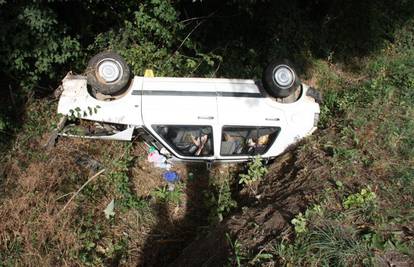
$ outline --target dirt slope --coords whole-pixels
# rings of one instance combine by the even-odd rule
[[[289,234],[289,223],[296,214],[304,210],[314,194],[321,190],[327,178],[322,176],[320,180],[312,180],[309,171],[322,174],[320,162],[322,154],[318,156],[316,152],[310,154],[297,152],[288,152],[280,157],[270,166],[269,173],[258,187],[257,194],[240,202],[244,203],[240,210],[221,223],[209,234],[204,238],[194,241],[185,248],[181,254],[170,266],[224,266],[229,260],[232,250],[229,240],[237,237],[237,241],[254,255],[263,249],[270,240],[281,239],[284,235]]]

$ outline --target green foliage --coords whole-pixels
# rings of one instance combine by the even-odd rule
[[[345,227],[340,224],[328,224],[313,228],[307,234],[302,236],[294,245],[282,243],[275,248],[277,254],[283,259],[286,264],[301,265],[309,265],[314,266],[318,265],[325,266],[354,266],[360,263],[367,264],[370,262],[373,255],[368,249],[367,245],[358,237],[357,233],[354,229]]]
[[[80,223],[81,229],[80,235],[79,233],[79,238],[82,244],[82,249],[79,253],[80,260],[85,264],[89,266],[92,266],[103,263],[101,257],[97,256],[95,251],[97,243],[101,239],[103,234],[101,225],[94,222],[92,215],[88,214]]]
[[[413,1],[330,1],[257,1],[237,2],[204,1],[176,2],[155,0],[145,1],[0,1],[0,27],[1,99],[4,104],[0,108],[0,142],[17,151],[25,152],[18,164],[23,169],[36,160],[45,163],[49,156],[38,149],[37,143],[48,128],[55,109],[54,102],[33,100],[33,93],[46,92],[54,88],[67,70],[82,72],[89,56],[106,49],[114,49],[125,57],[132,67],[134,74],[141,75],[146,68],[153,68],[157,76],[215,76],[259,78],[264,64],[274,57],[293,59],[305,74],[305,81],[315,81],[324,94],[324,103],[321,107],[321,125],[332,133],[320,132],[321,142],[315,145],[323,148],[324,158],[323,167],[329,169],[330,178],[336,181],[337,188],[316,206],[312,206],[292,220],[297,239],[276,244],[274,254],[279,256],[280,263],[302,266],[307,265],[374,265],[373,257],[391,251],[413,256],[414,244],[405,230],[411,230],[412,220],[414,178],[412,164],[414,153],[414,50],[413,19],[401,27],[413,14]],[[105,163],[108,168],[107,179],[87,186],[77,198],[79,215],[72,226],[80,244],[80,251],[73,247],[57,248],[52,238],[41,248],[34,246],[38,233],[30,234],[34,241],[29,250],[21,236],[13,237],[3,245],[0,254],[0,265],[25,265],[21,258],[41,261],[46,258],[57,265],[118,265],[117,260],[130,252],[129,237],[118,237],[116,233],[107,233],[121,214],[146,211],[147,216],[151,213],[146,202],[138,197],[132,188],[130,169],[133,159],[130,147],[125,147],[125,154],[120,158],[109,158]],[[237,204],[231,196],[232,177],[215,177],[210,183],[210,190],[205,193],[207,205],[211,210],[210,218],[215,222],[221,221]],[[227,237],[233,252],[230,265],[266,265],[262,261],[275,259],[270,254],[260,252],[254,256],[245,252],[241,239]],[[120,209],[110,220],[98,221],[104,214],[94,212],[92,208],[107,194],[116,199]],[[240,182],[248,187],[262,179],[266,171],[255,159],[244,176],[240,176]],[[162,187],[153,193],[163,202],[179,200],[179,190],[172,195]],[[375,190],[354,188],[359,181],[373,183],[375,178]],[[74,110],[74,116],[95,111],[91,107],[87,110]],[[7,184],[18,179],[1,174]],[[132,228],[126,219],[127,226],[118,223],[114,229]],[[310,173],[310,179],[318,178],[319,168]],[[75,175],[71,182],[77,185],[82,177]],[[20,132],[16,142],[12,142],[16,132]],[[46,201],[54,200],[54,190]],[[25,220],[26,210],[18,214]],[[36,209],[39,202],[28,203]],[[29,251],[40,257],[26,256]],[[31,227],[32,218],[23,227]],[[307,173],[306,165],[300,172]],[[19,167],[10,164],[10,169]]]
[[[191,41],[190,36],[191,31],[186,36],[182,35],[185,30],[184,25],[179,22],[178,18],[179,14],[169,1],[162,1],[152,0],[139,5],[138,10],[133,13],[133,19],[125,21],[124,26],[118,31],[112,30],[97,36],[96,40],[91,49],[98,51],[108,48],[119,52],[128,62],[131,66],[134,73],[138,75],[143,75],[145,68],[155,69],[155,76],[187,76],[197,71],[206,68],[203,72],[207,72],[215,65],[215,61],[220,61],[221,58],[212,54],[206,54],[198,51],[197,44]],[[186,54],[182,53],[182,49],[188,52]]]
[[[107,260],[116,259],[120,260],[127,252],[128,246],[128,241],[127,237],[113,238],[107,243],[107,234],[102,223],[98,221],[90,214],[86,214],[79,222],[79,233],[78,237],[82,247],[81,248],[76,256],[85,266],[92,266],[103,265]]]
[[[177,204],[181,203],[181,200],[184,193],[183,190],[183,184],[180,183],[175,185],[174,190],[169,190],[168,186],[160,187],[155,189],[151,194],[154,197],[158,200],[162,202],[171,202],[175,204]]]
[[[56,69],[66,64],[70,64],[79,59],[82,53],[80,44],[77,38],[67,34],[65,26],[59,23],[56,13],[50,8],[35,4],[22,4],[11,7],[11,3],[7,5],[9,13],[2,17],[0,30],[1,40],[0,53],[3,55],[0,60],[7,75],[14,77],[18,80],[21,87],[26,91],[30,91],[39,86],[43,79],[51,80],[60,78]]]
[[[307,218],[301,213],[299,213],[291,222],[294,226],[294,227],[296,234],[298,234],[306,232]]]
[[[112,181],[116,189],[119,196],[118,204],[125,209],[132,209],[145,210],[149,207],[146,202],[138,197],[131,189],[129,173],[128,172],[134,158],[131,154],[131,150],[132,144],[125,145],[125,152],[122,158],[112,161],[113,167],[113,171],[108,174],[108,178]]]
[[[252,161],[248,163],[248,169],[247,174],[240,174],[239,177],[239,184],[242,184],[249,185],[262,179],[268,172],[267,168],[264,165],[260,156],[255,156]]]
[[[239,241],[236,239],[233,241],[228,233],[226,233],[226,237],[227,241],[230,246],[232,251],[232,255],[231,258],[228,259],[229,262],[228,263],[232,266],[236,266],[240,267],[243,266],[242,263],[242,261],[246,259],[246,253],[242,251],[243,248]]]
[[[102,108],[98,105],[97,105],[93,107],[88,106],[87,109],[83,110],[82,111],[80,107],[76,107],[75,109],[70,109],[69,111],[70,113],[68,117],[69,120],[74,121],[78,118],[82,117],[85,118],[89,115],[90,116],[94,115],[92,114],[97,114],[99,109]],[[60,115],[62,115],[61,113]]]
[[[324,212],[318,215],[310,213],[311,207],[303,214],[298,214],[292,221],[297,236],[293,242],[282,242],[275,245],[275,252],[284,264],[301,265],[330,265],[334,266],[367,265],[374,265],[378,263],[375,255],[383,255],[389,251],[412,257],[413,243],[402,237],[401,233],[390,231],[390,225],[405,225],[414,218],[408,215],[413,208],[413,177],[410,165],[413,155],[412,146],[414,129],[411,122],[412,121],[414,100],[412,96],[413,89],[412,66],[413,54],[411,50],[402,53],[387,55],[381,55],[372,59],[365,71],[369,73],[369,78],[348,88],[329,93],[323,108],[326,125],[341,128],[337,132],[335,141],[327,142],[324,145],[327,151],[332,151],[331,169],[336,179],[342,177],[356,181],[371,171],[386,176],[376,180],[375,192],[368,186],[350,194],[342,182],[336,181],[337,189],[328,192],[319,204]],[[382,173],[371,169],[373,164],[382,169]]]
[[[6,130],[7,126],[7,121],[2,117],[0,117],[0,132],[4,132]]]
[[[307,229],[308,220],[314,216],[319,215],[317,216],[322,216],[323,212],[323,211],[320,205],[315,205],[311,208],[306,210],[305,214],[300,213],[290,222],[294,225],[295,233],[298,234],[304,233],[308,230]]]
[[[375,205],[376,195],[374,192],[373,193],[369,187],[368,188],[364,188],[358,193],[352,194],[347,197],[343,202],[343,205],[345,209],[356,208],[363,208],[371,205]]]
[[[18,257],[20,257],[24,250],[21,238],[20,236],[16,236],[12,241],[7,243],[6,245],[6,249],[0,251],[0,267],[9,267],[16,266],[18,262]]]
[[[328,190],[320,204],[306,210],[305,214],[299,213],[292,221],[297,236],[293,243],[282,242],[275,245],[274,251],[285,264],[302,265],[323,265],[346,266],[361,264],[370,265],[375,264],[374,252],[393,250],[410,256],[413,244],[408,244],[400,239],[399,235],[389,235],[380,230],[383,226],[388,225],[389,216],[386,211],[381,213],[376,204],[377,198],[376,194],[369,189],[363,188],[360,192],[344,197],[344,189],[341,185],[338,190]],[[361,231],[357,225],[372,225],[367,229]],[[341,202],[344,209],[337,209]]]
[[[209,220],[214,223],[222,221],[225,216],[234,208],[237,207],[237,203],[232,197],[231,188],[232,176],[228,175],[223,177],[214,177],[210,178],[209,183],[209,188],[205,193],[204,191],[206,206],[210,209]]]
[[[364,262],[364,264],[371,262],[373,254],[369,249],[368,243],[353,226],[348,226],[344,220],[344,216],[353,216],[360,206],[357,205],[349,206],[348,210],[353,209],[348,213],[342,213],[333,209],[332,206],[335,198],[328,194],[326,194],[327,199],[324,199],[320,205],[315,205],[311,208],[307,209],[304,214],[300,213],[292,220],[297,237],[293,244],[280,243],[276,245],[275,251],[284,262],[296,265],[316,265],[314,264],[341,266],[349,266]],[[352,197],[343,199],[349,202]],[[339,194],[343,192],[341,187]]]

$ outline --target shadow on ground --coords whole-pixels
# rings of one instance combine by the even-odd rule
[[[8,152],[12,147],[16,137],[17,132],[22,128],[26,106],[25,105],[25,98],[18,92],[14,90],[15,86],[3,76],[2,76],[0,72],[0,89],[1,87],[0,96],[0,157],[1,155],[0,163],[0,186],[3,181],[4,171],[3,169],[5,161],[7,160],[6,156]]]
[[[287,152],[269,167],[270,172],[263,180],[257,192],[259,198],[252,196],[243,196],[245,192],[236,190],[234,194],[239,200],[237,209],[221,223],[215,226],[210,226],[207,218],[209,211],[203,201],[203,191],[208,190],[209,172],[201,165],[189,165],[187,171],[197,174],[193,181],[188,181],[186,189],[188,210],[182,220],[173,221],[167,216],[170,212],[164,203],[158,203],[158,225],[154,227],[145,244],[142,256],[143,260],[139,266],[223,266],[231,262],[233,253],[230,242],[237,240],[252,252],[258,253],[262,247],[271,240],[280,238],[281,233],[287,229],[292,218],[299,212],[304,210],[309,202],[308,195],[324,186],[321,182],[309,180],[305,170],[298,166],[297,152]]]
[[[186,246],[198,238],[202,238],[203,234],[208,226],[208,216],[209,212],[205,204],[203,194],[208,188],[209,171],[206,168],[206,164],[189,164],[180,169],[185,171],[184,177],[189,173],[192,173],[191,178],[187,178],[186,186],[183,190],[186,197],[185,204],[185,214],[176,221],[171,215],[171,207],[169,202],[163,201],[156,201],[155,207],[158,224],[152,230],[149,234],[142,252],[143,257],[140,266],[167,266],[178,257]]]

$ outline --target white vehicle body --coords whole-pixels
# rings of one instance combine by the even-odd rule
[[[231,79],[144,77],[134,76],[128,89],[122,95],[110,101],[99,100],[92,96],[88,90],[86,77],[68,74],[63,81],[63,88],[58,107],[58,114],[71,115],[77,110],[77,116],[81,119],[114,124],[127,125],[126,129],[115,134],[106,136],[88,136],[92,138],[123,140],[131,140],[135,129],[141,128],[151,135],[177,159],[192,161],[196,160],[215,161],[242,161],[250,159],[253,155],[224,155],[220,152],[223,139],[223,127],[268,127],[268,129],[278,129],[277,136],[261,156],[265,158],[273,158],[282,153],[286,148],[315,131],[320,109],[315,99],[307,95],[309,88],[306,84],[301,84],[301,93],[297,101],[290,103],[280,103],[270,96],[253,80]],[[212,154],[198,156],[184,155],[178,151],[155,130],[154,125],[164,125],[168,126],[181,125],[207,126],[212,128]],[[89,112],[97,108],[97,112]]]

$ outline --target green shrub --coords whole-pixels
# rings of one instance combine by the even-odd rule
[[[247,164],[248,170],[247,169],[247,174],[240,174],[239,177],[239,184],[242,184],[249,185],[262,179],[268,172],[267,168],[264,165],[260,156],[255,156],[252,161]]]
[[[228,175],[223,177],[214,177],[210,178],[209,183],[209,189],[204,192],[206,206],[210,211],[209,215],[209,219],[212,223],[216,223],[222,221],[227,214],[234,208],[237,207],[237,203],[232,197],[231,187],[230,187],[233,180],[232,176]]]
[[[161,202],[171,202],[175,204],[179,204],[184,193],[183,188],[183,184],[180,183],[175,185],[174,190],[170,191],[167,186],[165,186],[157,188],[151,192],[151,195]]]
[[[363,208],[368,206],[375,205],[376,195],[374,192],[373,193],[369,187],[368,188],[364,188],[358,193],[352,194],[347,197],[346,198],[343,202],[343,205],[345,209],[356,208]]]
[[[0,20],[2,27],[0,27],[1,43],[0,52],[5,56],[0,57],[0,61],[4,67],[6,74],[18,79],[20,86],[28,92],[39,86],[43,79],[52,80],[61,78],[56,75],[60,74],[56,69],[74,62],[80,58],[82,53],[80,43],[77,37],[68,35],[66,26],[59,23],[56,13],[51,8],[33,3],[29,4],[18,4],[14,6],[8,3],[4,8],[8,8],[9,13]],[[3,38],[8,38],[7,41]]]
[[[221,58],[212,54],[206,54],[198,50],[196,43],[183,34],[186,30],[183,24],[179,22],[179,14],[170,2],[153,0],[139,4],[138,10],[133,13],[133,19],[125,21],[123,27],[118,30],[112,30],[98,35],[94,43],[90,48],[95,51],[99,51],[105,49],[110,49],[118,51],[127,61],[131,66],[134,73],[142,76],[146,68],[154,69],[156,76],[188,76],[192,74],[201,72],[206,73],[210,72],[216,61],[220,61]]]

